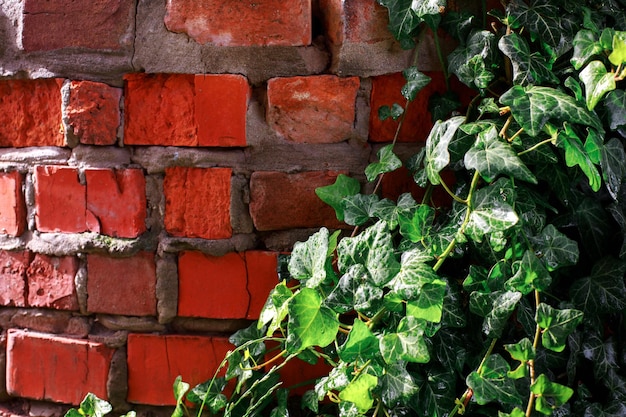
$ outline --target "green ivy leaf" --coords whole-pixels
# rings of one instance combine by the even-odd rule
[[[464,121],[466,117],[458,116],[447,120],[445,122],[437,121],[433,127],[426,141],[425,152],[424,165],[427,176],[430,182],[434,185],[440,184],[439,172],[445,168],[450,163],[450,155],[448,150],[448,146],[455,134],[458,128]]]
[[[293,278],[298,280],[304,285],[310,288],[314,288],[325,282],[329,277],[328,273],[330,269],[328,268],[329,258],[328,252],[329,246],[329,230],[323,227],[309,238],[306,242],[296,242],[294,245],[288,267],[289,272]]]
[[[610,251],[612,247],[612,243],[611,239],[614,234],[614,229],[609,216],[601,203],[597,200],[590,198],[584,198],[576,207],[574,218],[577,225],[581,238],[582,244],[591,255],[596,258],[600,258]]]
[[[418,249],[413,249],[403,253],[401,259],[400,268],[397,274],[388,284],[388,286],[394,294],[398,295],[403,300],[413,300],[418,299],[422,285],[440,280],[438,276],[431,266],[426,263],[433,259],[426,253]]]
[[[616,31],[613,37],[612,42],[612,51],[608,58],[611,63],[615,66],[618,66],[626,62],[626,32]]]
[[[522,37],[514,32],[499,39],[498,46],[502,52],[510,58],[513,69],[513,81],[517,84],[523,86],[539,84],[547,82],[555,84],[559,82],[551,70],[551,66],[540,53],[531,53],[528,45]]]
[[[514,380],[507,377],[507,373],[511,370],[508,364],[499,354],[493,354],[488,357],[483,366],[480,372],[474,371],[469,374],[466,379],[467,386],[473,390],[475,400],[478,404],[483,405],[495,401],[505,404],[518,405],[522,405],[522,398],[516,390]]]
[[[565,235],[557,230],[554,225],[548,224],[538,236],[531,238],[531,240],[535,246],[537,256],[544,262],[548,270],[551,271],[567,266],[574,265],[578,262],[579,252],[577,242],[569,238]]]
[[[407,83],[401,88],[401,95],[409,101],[413,101],[416,97],[418,92],[422,90],[431,80],[431,78],[419,71],[416,66],[411,66],[403,71],[403,75]]]
[[[491,338],[496,338],[500,337],[507,324],[510,317],[523,295],[519,292],[513,291],[496,291],[491,293],[485,293],[473,292],[470,296],[470,311],[484,316],[482,328],[484,334]]]
[[[338,313],[345,313],[352,310],[363,312],[367,314],[371,310],[376,310],[382,300],[384,294],[382,289],[374,285],[364,265],[360,264],[356,264],[349,267],[347,272],[340,278],[338,283],[325,300],[324,304]]]
[[[456,74],[462,82],[470,87],[479,89],[480,90],[485,90],[496,76],[486,68],[484,60],[478,56],[474,56],[466,63],[468,64],[462,66],[458,69]]]
[[[339,398],[344,401],[352,402],[357,408],[360,413],[366,413],[373,406],[374,400],[372,396],[372,391],[376,386],[378,382],[378,378],[365,372],[361,372],[355,379],[348,384],[339,394]]]
[[[524,87],[516,85],[503,94],[500,98],[501,103],[510,107],[513,117],[528,134],[534,137],[540,133],[547,122],[552,119],[561,121],[566,120],[571,122],[593,127],[600,132],[604,131],[601,123],[597,116],[578,103],[574,98],[559,90],[547,87],[539,86]]]
[[[293,295],[292,291],[286,285],[284,281],[275,286],[275,287],[270,293],[260,313],[259,319],[257,323],[258,329],[261,329],[263,326],[268,325],[266,333],[268,336],[273,334],[280,327],[281,323],[288,314],[288,303]]]
[[[344,213],[344,220],[348,225],[355,226],[362,225],[368,221],[378,213],[379,205],[378,207],[379,200],[380,202],[378,195],[374,194],[356,194],[356,195],[345,197],[343,201]]]
[[[560,352],[564,350],[567,338],[583,320],[583,312],[575,309],[567,309],[561,310],[555,309],[544,303],[540,303],[537,309],[536,316],[537,325],[542,329],[542,345],[546,348],[556,352]]]
[[[611,130],[617,130],[625,126],[626,126],[626,91],[619,89],[621,90],[615,90],[607,94],[603,102],[606,115]]]
[[[581,140],[573,129],[568,123],[564,123],[564,129],[559,132],[557,146],[565,149],[565,163],[569,167],[579,166],[582,172],[587,176],[590,186],[594,191],[598,191],[601,185],[601,177],[597,168],[587,153]]]
[[[389,118],[396,120],[400,118],[404,112],[404,108],[400,105],[396,103],[393,103],[392,106],[384,105],[378,108],[378,116],[381,121],[383,121]]]
[[[477,170],[485,178],[491,180],[495,179],[499,175],[509,175],[531,183],[537,183],[537,180],[528,168],[523,163],[511,146],[498,139],[498,133],[494,126],[488,129],[479,133],[473,146],[465,155],[464,161],[466,168]]]
[[[339,328],[339,322],[336,313],[328,307],[322,306],[322,297],[318,292],[310,288],[302,288],[293,298],[289,304],[288,336],[285,345],[286,350],[290,353],[297,353],[311,346],[325,347],[334,341]]]
[[[424,322],[409,316],[402,318],[395,333],[386,333],[380,340],[380,349],[384,359],[387,364],[391,364],[399,361],[403,361],[419,363],[426,363],[430,361],[430,356],[424,334]]]
[[[78,415],[82,417],[86,416],[93,417],[102,417],[112,411],[112,405],[106,401],[101,399],[92,393],[88,393],[81,402],[78,410],[73,409]]]
[[[377,153],[379,161],[368,165],[365,170],[365,174],[368,181],[374,181],[377,177],[380,174],[394,171],[402,166],[402,162],[393,152],[394,144],[390,144],[381,148]]]
[[[422,20],[415,12],[412,8],[413,0],[377,0],[377,2],[388,9],[389,17],[389,23],[388,27],[393,36],[399,41],[403,49],[412,49],[415,45],[414,37],[418,27]]]
[[[613,369],[619,369],[618,360],[618,350],[614,339],[612,338],[605,341],[603,340],[596,334],[591,333],[585,336],[585,340],[582,346],[582,350],[583,356],[593,364],[594,370],[594,374],[597,379],[602,379]]]
[[[406,369],[406,364],[403,360],[388,365],[384,374],[379,379],[380,395],[383,402],[388,409],[393,409],[399,406],[404,406],[409,404],[414,398],[418,391],[418,387],[410,373]]]
[[[472,88],[476,87],[481,88],[486,88],[490,79],[494,78],[493,73],[489,70],[496,64],[496,37],[492,32],[484,30],[482,31],[473,31],[468,38],[466,42],[461,44],[453,51],[448,55],[448,71],[456,75],[460,81]]]
[[[514,276],[506,282],[505,287],[510,290],[520,291],[522,294],[526,295],[534,290],[543,291],[547,289],[551,283],[551,278],[549,273],[543,263],[539,260],[535,254],[530,251],[526,251],[524,254],[522,259],[518,266],[518,269]]]
[[[580,73],[580,78],[585,86],[586,105],[589,110],[593,110],[606,93],[616,89],[614,74],[607,72],[605,65],[600,61],[595,60],[589,63]]]
[[[609,193],[614,200],[618,199],[619,192],[621,188],[623,179],[626,173],[623,163],[626,159],[626,153],[622,144],[621,141],[615,138],[611,138],[601,149],[602,155],[601,160],[602,176],[605,182],[606,187]]]
[[[417,411],[419,416],[427,417],[436,416],[445,416],[454,406],[454,396],[450,395],[451,392],[455,392],[456,386],[456,378],[454,373],[448,370],[438,370],[432,369],[424,375],[417,375],[416,378],[419,388],[417,400],[410,406]]]
[[[414,243],[418,242],[428,235],[433,225],[435,217],[435,209],[425,204],[420,204],[415,207],[410,217],[402,214],[398,214],[398,219],[400,227],[400,232],[402,236]]]
[[[536,399],[535,409],[539,412],[548,415],[552,415],[553,411],[567,402],[573,394],[573,390],[570,388],[550,381],[548,377],[542,373],[530,387],[531,392],[537,396]]]
[[[180,417],[184,416],[185,409],[184,406],[185,394],[189,391],[190,385],[182,380],[182,378],[179,374],[176,378],[173,384],[173,391],[176,404],[175,408],[172,414],[172,417]]]
[[[461,106],[458,95],[452,91],[446,91],[445,93],[441,94],[437,92],[433,93],[429,98],[428,103],[428,110],[431,114],[431,118],[433,122],[446,119],[452,112]]]
[[[363,362],[378,356],[380,353],[378,340],[373,334],[367,325],[357,318],[355,319],[352,327],[344,344],[339,347],[338,351],[340,359],[346,362],[352,362],[358,359]]]
[[[407,302],[406,311],[408,315],[434,323],[440,323],[442,316],[444,299],[446,292],[447,283],[445,281],[437,279],[429,283],[424,284],[419,292],[417,299],[413,300]]]
[[[592,268],[591,275],[577,280],[572,284],[570,291],[571,296],[576,306],[581,308],[585,313],[598,314],[613,312],[620,312],[626,308],[626,286],[624,283],[624,277],[626,273],[626,262],[608,257],[599,260]]]
[[[343,201],[344,197],[352,196],[359,193],[360,189],[360,185],[359,181],[343,174],[339,174],[336,179],[334,184],[316,188],[315,193],[321,200],[332,207],[335,211],[337,219],[340,221],[344,221],[344,205]]]
[[[187,396],[187,399],[191,402],[197,404],[205,404],[213,414],[217,413],[227,405],[227,397],[222,392],[226,384],[226,380],[223,376],[219,378],[216,378],[196,386],[191,390]]]
[[[560,24],[562,16],[559,10],[554,4],[539,2],[533,2],[528,7],[525,2],[519,1],[515,1],[507,4],[507,19],[512,28],[518,29],[522,27],[530,32],[530,37],[532,41],[539,40],[542,44],[547,46],[553,54],[555,60],[570,48],[569,43],[565,36],[566,32]]]
[[[511,205],[515,202],[514,191],[509,180],[501,177],[498,181],[477,191],[474,197],[473,206],[466,229],[466,234],[476,241],[481,241],[483,235],[506,230],[515,225],[518,221],[518,217],[515,211]]]
[[[505,413],[501,411],[498,411],[498,417],[525,417],[525,412],[520,409],[521,408],[516,407],[510,412],[512,413]]]
[[[528,361],[535,359],[535,350],[531,342],[528,338],[524,338],[514,344],[508,344],[503,347],[510,353],[512,359],[520,361],[518,368],[507,373],[508,378],[517,379],[528,376],[529,371],[527,365]]]
[[[595,34],[590,30],[579,30],[574,38],[573,43],[574,50],[573,55],[570,61],[574,68],[578,70],[584,66],[587,62],[595,56],[599,55],[603,52],[603,48]]]

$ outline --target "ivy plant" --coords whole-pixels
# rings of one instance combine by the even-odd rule
[[[626,416],[626,316],[626,239],[626,163],[624,144],[626,137],[626,3],[622,0],[514,0],[492,10],[449,10],[445,0],[378,0],[389,12],[390,30],[405,48],[414,48],[421,31],[447,32],[459,45],[446,57],[440,54],[444,77],[456,77],[477,93],[469,102],[459,102],[452,91],[429,98],[434,125],[419,153],[403,162],[394,152],[395,138],[378,151],[378,160],[365,169],[366,187],[359,180],[341,174],[333,185],[316,190],[319,197],[334,208],[338,219],[354,227],[351,234],[321,228],[306,241],[296,243],[279,274],[281,279],[269,296],[257,322],[231,336],[235,348],[226,356],[214,378],[188,391],[186,398],[198,408],[188,409],[181,401],[175,412],[233,416],[271,415],[398,416],[619,416]],[[290,361],[326,362],[328,374],[316,380],[296,408],[278,374]],[[379,110],[379,117],[398,120],[398,132],[408,108],[430,79],[413,66],[404,71],[403,103],[390,103]],[[394,201],[379,195],[381,177],[404,166],[424,193],[418,198],[407,191]],[[438,206],[431,197],[438,187],[449,195],[450,204]],[[178,380],[175,389],[178,399],[190,388]]]

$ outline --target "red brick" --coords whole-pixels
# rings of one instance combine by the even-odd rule
[[[136,255],[126,258],[113,258],[105,255],[93,254],[87,255],[87,269],[88,273],[87,286],[88,297],[87,302],[88,312],[134,316],[156,316],[157,312],[156,285],[156,270],[153,252],[141,252]]]
[[[91,145],[112,145],[116,143],[117,131],[121,121],[120,109],[121,89],[112,87],[105,84],[89,81],[71,81],[69,102],[65,111],[68,120],[67,124],[72,131],[73,135],[77,137],[80,143]]]
[[[0,147],[56,146],[64,146],[64,137],[62,129],[61,98],[60,88],[62,80],[52,79],[40,79],[36,80],[8,80],[0,81],[0,124],[3,128],[0,132]]]
[[[333,184],[338,173],[334,172],[308,172],[293,174],[266,171],[252,173],[250,184],[251,193],[250,210],[255,227],[260,231],[279,230],[294,228],[312,228],[324,226],[331,228],[345,227],[345,224],[338,222],[333,209],[321,201],[315,193],[315,189],[322,186]]]
[[[126,74],[125,79],[125,104],[124,143],[131,145],[192,146],[197,146],[197,128],[195,122],[194,99],[194,76],[189,74]]]
[[[145,220],[147,215],[146,201],[145,180],[142,170],[138,169],[128,169],[118,170],[102,169],[96,170],[90,169],[85,171],[87,187],[86,206],[88,211],[99,221],[99,232],[106,235],[124,238],[135,238],[146,230]]]
[[[405,100],[400,91],[406,81],[401,73],[393,73],[372,78],[372,87],[370,103],[371,109],[369,127],[370,142],[391,142],[394,137],[399,121],[395,121],[390,118],[384,121],[379,120],[378,109],[384,105],[390,106],[397,103],[404,107]],[[398,142],[424,142],[433,126],[432,117],[428,107],[428,101],[432,94],[437,93],[442,94],[446,92],[445,81],[442,72],[425,72],[431,78],[431,82],[419,92],[416,98],[410,104],[398,138]],[[451,90],[459,93],[461,103],[467,104],[475,92],[460,83],[455,77],[450,77]]]
[[[22,44],[25,51],[41,51],[65,48],[80,48],[118,50],[131,45],[132,41],[130,33],[133,23],[134,2],[129,0],[74,0],[70,2],[63,0],[25,0],[24,7],[22,38]]]
[[[204,44],[209,43],[221,46],[244,46],[267,45],[294,46],[309,45],[311,41],[311,0],[258,0],[254,2],[248,2],[213,0],[196,1],[192,0],[169,0],[167,4],[167,10],[165,18],[166,27],[172,32],[185,33],[199,43]]]
[[[278,276],[277,272],[278,260],[278,253],[267,251],[247,251],[245,257],[248,283],[247,288],[250,298],[246,319],[257,320],[270,292],[278,283]]]
[[[135,145],[188,146],[213,146],[222,147],[246,145],[246,115],[248,102],[250,95],[250,88],[245,77],[232,74],[206,75],[174,74],[130,74],[125,77],[126,83],[125,108],[125,126],[124,143]]]
[[[78,310],[79,308],[75,285],[75,279],[78,269],[78,263],[75,257],[52,257],[41,254],[36,254],[29,266],[26,272],[28,284],[28,305],[31,307],[42,307],[63,310]]]
[[[416,202],[421,203],[425,194],[425,190],[417,185],[413,179],[413,177],[406,167],[402,167],[394,171],[385,174],[382,180],[381,187],[381,196],[396,201],[401,194],[410,192]],[[431,204],[435,207],[449,207],[453,200],[442,187],[435,187],[432,192],[430,200],[424,203]],[[440,173],[442,178],[450,188],[455,182],[454,172],[445,170]]]
[[[390,39],[393,37],[387,27],[389,22],[387,9],[377,4],[375,0],[353,0],[349,1],[341,0],[320,0],[320,9],[324,11],[325,32],[332,43],[338,45],[345,43],[372,43]]]
[[[268,81],[267,94],[267,121],[272,128],[288,140],[299,143],[331,143],[340,142],[349,137],[353,130],[355,119],[355,112],[356,96],[360,83],[358,77],[341,78],[329,75],[303,77],[275,78]]]
[[[26,301],[25,297],[27,293],[26,286],[26,271],[30,262],[30,254],[28,251],[16,252],[0,251],[0,305],[7,306],[26,307]]]
[[[24,232],[26,225],[26,207],[24,197],[22,191],[23,175],[16,171],[6,173],[0,173],[0,233],[7,234],[13,236],[19,236]]]
[[[196,168],[174,167],[166,169],[163,188],[165,197],[165,227],[167,232],[174,236],[187,237],[198,237],[208,239],[223,239],[232,237],[230,217],[231,168]]]
[[[37,166],[35,172],[35,197],[36,213],[35,217],[37,229],[42,232],[54,232],[79,233],[87,231],[86,198],[86,187],[79,182],[78,171],[74,168],[55,166]]]
[[[250,296],[247,290],[247,274],[245,261],[242,255],[235,253],[231,253],[218,257],[206,255],[199,252],[183,252],[179,257],[178,265],[179,281],[178,315],[184,317],[197,317],[221,319],[235,319],[246,318],[249,308]]]
[[[127,402],[152,405],[174,405],[175,401],[173,395],[172,386],[176,377],[180,375],[184,381],[190,383],[192,387],[211,378],[227,351],[234,348],[225,337],[177,336],[169,336],[134,334],[129,334],[127,346],[128,378],[128,389]]]
[[[8,333],[7,350],[7,390],[11,395],[39,400],[48,400],[56,402],[78,405],[87,393],[91,392],[103,399],[107,399],[106,383],[114,351],[100,343],[10,329]]]
[[[246,146],[246,117],[248,102],[251,92],[250,87],[245,77],[231,74],[221,75],[195,75],[195,111],[198,130],[198,146]]]

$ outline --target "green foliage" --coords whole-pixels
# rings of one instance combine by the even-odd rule
[[[451,91],[429,98],[434,125],[422,149],[405,162],[395,152],[393,138],[377,152],[378,159],[365,169],[366,184],[342,174],[333,185],[317,189],[317,195],[334,209],[339,220],[357,227],[349,237],[323,228],[304,242],[295,243],[288,265],[291,282],[281,281],[268,297],[258,322],[231,337],[236,347],[224,360],[225,375],[191,389],[176,380],[177,415],[187,411],[183,398],[199,405],[198,410],[226,416],[291,415],[286,390],[277,373],[290,360],[325,360],[330,370],[301,398],[304,415],[369,416],[467,416],[530,417],[544,415],[583,417],[624,415],[626,411],[626,309],[626,163],[624,145],[626,138],[626,7],[623,1],[510,0],[502,10],[488,11],[494,22],[487,26],[487,11],[476,17],[468,11],[447,11],[445,0],[378,0],[389,12],[390,30],[405,48],[413,48],[421,29],[446,30],[459,44],[447,58],[440,56],[445,76],[454,76],[477,92],[475,98],[461,106]],[[394,202],[378,194],[377,180],[405,164],[418,185],[426,189],[422,202],[405,192]],[[407,106],[391,103],[379,109],[379,117],[402,121],[408,105],[430,80],[413,65],[403,72],[406,83],[401,91]],[[437,187],[449,194],[452,204],[442,207],[432,205],[429,197]],[[446,183],[444,171],[453,171],[455,183]],[[360,189],[375,189],[373,194],[362,194]],[[234,379],[235,390],[224,389]]]

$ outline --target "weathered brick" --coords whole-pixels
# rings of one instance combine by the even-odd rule
[[[84,171],[87,185],[86,204],[87,210],[99,221],[99,232],[111,236],[125,238],[135,238],[146,230],[145,220],[147,215],[146,200],[146,184],[142,169],[127,169],[119,170],[101,169],[97,170],[89,169]]]
[[[281,135],[288,140],[299,143],[333,143],[342,141],[348,138],[352,133],[355,120],[356,95],[360,84],[358,77],[341,78],[329,75],[303,77],[275,78],[268,81],[267,94],[267,112],[266,116],[268,124]]]
[[[320,9],[324,11],[324,20],[326,32],[331,43],[338,45],[346,43],[361,43],[365,44],[387,40],[391,40],[393,36],[387,27],[389,22],[387,9],[380,5],[374,0],[353,0],[349,1],[339,0],[320,0]]]
[[[88,273],[87,286],[87,311],[94,313],[100,313],[130,316],[153,316],[157,315],[156,304],[156,268],[153,252],[141,252],[136,255],[126,258],[113,258],[105,255],[93,254],[87,255],[87,269]]]
[[[73,168],[57,166],[37,166],[35,172],[35,186],[36,226],[39,231],[46,232],[55,232],[78,233],[87,231],[86,196],[86,187],[79,182],[78,171]]]
[[[184,381],[194,386],[211,378],[228,350],[233,349],[227,338],[223,337],[183,336],[178,335],[167,336],[140,334],[129,334],[127,346],[128,388],[127,401],[133,403],[155,405],[175,405],[172,389],[172,385],[176,377],[180,375]],[[148,380],[149,389],[145,388]]]
[[[78,263],[76,258],[70,256],[62,257],[53,257],[41,254],[36,254],[28,267],[26,272],[28,284],[28,305],[32,307],[42,307],[63,310],[78,310],[79,308],[75,285],[75,277],[78,270]]]
[[[134,2],[129,0],[74,0],[70,2],[62,0],[24,0],[24,14],[22,20],[22,45],[25,51],[41,51],[65,48],[85,48],[94,49],[117,50],[128,47],[132,44],[131,30],[133,25]]]
[[[315,193],[315,189],[322,186],[333,184],[338,174],[337,172],[308,172],[293,174],[268,171],[258,171],[252,174],[250,182],[251,199],[250,204],[250,211],[256,229],[260,231],[279,230],[294,228],[311,228],[325,226],[331,228],[346,227],[337,220],[333,209],[321,201]]]
[[[261,311],[270,292],[278,283],[278,276],[277,272],[278,260],[278,253],[267,251],[246,251],[245,256],[247,275],[247,289],[250,296],[250,300],[246,318],[254,320],[258,319]]]
[[[62,129],[61,100],[60,88],[63,81],[55,79],[40,79],[36,80],[6,80],[0,81],[0,124],[3,128],[0,132],[0,147],[57,146],[64,146],[64,137]]]
[[[165,177],[163,186],[165,198],[165,227],[168,233],[174,236],[187,237],[199,237],[207,239],[224,239],[232,236],[232,230],[230,218],[231,168],[196,168],[174,167],[166,169]]]
[[[7,234],[13,236],[19,236],[24,232],[26,225],[26,207],[24,197],[22,190],[23,175],[16,171],[6,173],[0,173],[0,233]]]
[[[197,317],[221,319],[233,319],[246,318],[250,303],[250,296],[247,289],[247,276],[246,265],[244,257],[237,253],[230,253],[220,257],[206,255],[199,252],[183,252],[178,259],[179,283],[178,315],[184,317]]]
[[[292,0],[288,1],[274,0],[258,0],[254,2],[225,2],[221,0],[207,0],[200,2],[192,0],[172,0],[167,2],[167,9],[165,21],[168,30],[179,33],[185,33],[199,43],[204,44],[209,43],[221,46],[244,46],[267,45],[294,46],[307,45],[311,43],[311,0]]]
[[[28,251],[16,252],[0,251],[0,305],[7,306],[26,307],[26,271],[29,265],[31,256]]]
[[[195,112],[198,131],[198,146],[218,146],[222,147],[233,146],[246,146],[246,116],[248,103],[251,92],[250,87],[245,77],[233,74],[222,74],[218,75],[195,75]]]
[[[121,89],[109,86],[105,84],[91,81],[70,81],[70,88],[69,101],[65,109],[66,123],[73,136],[77,138],[80,143],[91,145],[114,145],[117,138],[117,131],[121,122],[120,105]]]
[[[87,393],[91,392],[103,399],[108,399],[106,385],[111,362],[114,351],[100,343],[11,329],[8,333],[7,348],[7,390],[11,395],[40,400],[47,400],[78,405]]]
[[[248,102],[250,95],[250,87],[245,77],[233,74],[192,75],[188,74],[130,74],[125,76],[126,83],[125,108],[125,126],[124,143],[136,145],[186,146],[206,146],[225,147],[246,145],[246,115]]]

